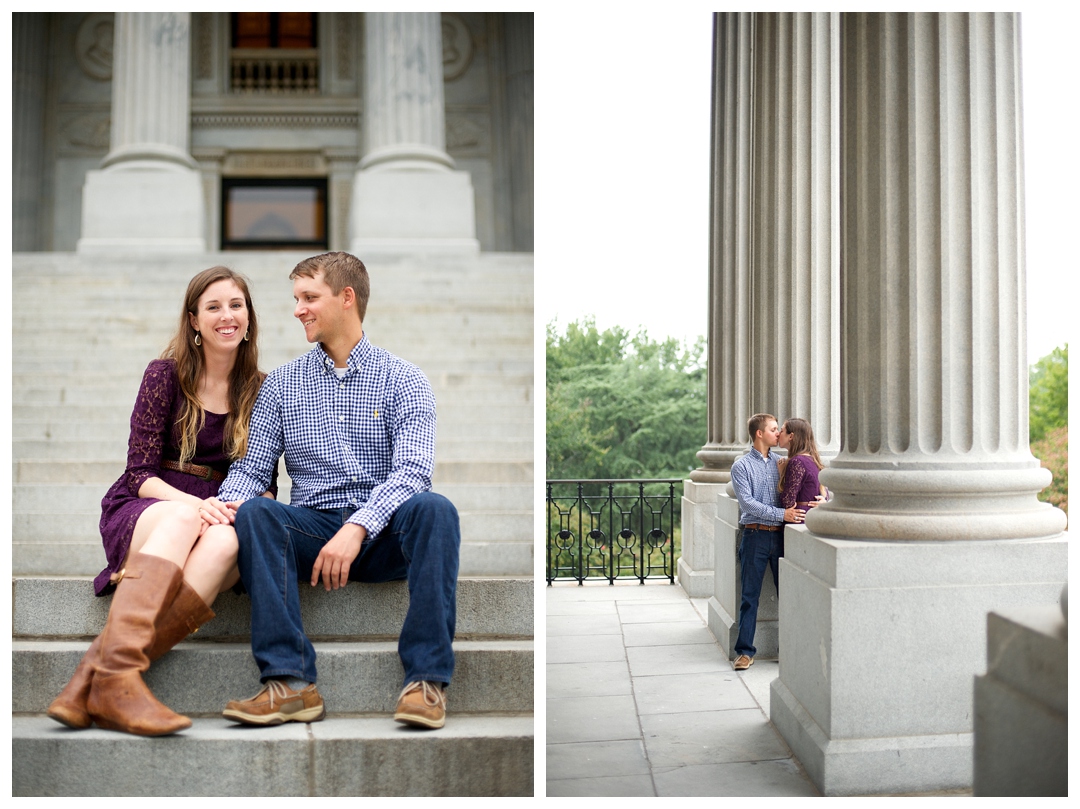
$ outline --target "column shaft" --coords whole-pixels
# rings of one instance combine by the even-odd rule
[[[12,15],[12,60],[13,64],[12,121],[13,149],[12,172],[12,246],[14,251],[32,251],[46,248],[41,219],[45,191],[44,184],[45,104],[48,67],[47,15],[42,13],[17,13]]]
[[[851,14],[844,18],[843,180],[842,451],[822,477],[837,495],[834,502],[807,515],[807,527],[823,536],[888,539],[990,539],[1052,536],[1065,528],[1064,514],[1035,499],[1050,477],[1029,452],[1027,434],[1019,32],[1015,14]]]
[[[197,164],[189,153],[190,131],[190,12],[116,12],[115,25],[110,150],[98,170],[88,172],[83,190],[82,231],[76,248],[80,252],[108,252],[120,249],[198,252],[206,250],[206,233],[204,189]]]
[[[117,12],[115,26],[113,88],[113,107],[109,153],[101,164],[103,168],[123,161],[138,160],[169,161],[191,168],[196,166],[189,153],[190,129],[190,57],[189,12]]]
[[[474,193],[469,172],[453,170],[454,163],[445,150],[445,112],[443,86],[441,22],[439,13],[366,13],[365,17],[364,153],[355,176],[349,218],[350,251],[361,255],[376,251],[395,252],[418,248],[472,252],[480,250],[476,235]]]
[[[698,483],[728,483],[732,462],[745,452],[749,441],[745,424],[752,414],[750,398],[750,253],[751,122],[753,73],[751,64],[753,14],[726,12],[714,15],[714,53],[710,241],[708,363],[708,442],[697,455],[704,465],[690,474],[691,480]]]
[[[445,111],[442,69],[442,40],[440,14],[436,12],[410,13],[367,13],[365,20],[365,83],[364,116],[365,154],[359,167],[408,168],[446,171],[454,166],[445,149]]]

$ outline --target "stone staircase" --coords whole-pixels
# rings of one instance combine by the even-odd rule
[[[106,617],[109,599],[94,599],[85,580],[45,578],[14,579],[12,663],[12,794],[17,796],[142,795],[531,795],[533,783],[533,650],[532,581],[525,579],[467,578],[459,581],[455,679],[448,693],[448,725],[439,731],[414,731],[391,720],[402,676],[395,640],[409,600],[404,582],[367,586],[356,583],[334,593],[304,588],[302,602],[304,622],[318,653],[319,685],[329,716],[319,723],[250,729],[219,717],[227,699],[248,696],[258,690],[258,672],[246,640],[250,620],[249,599],[226,592],[214,605],[218,616],[152,666],[145,681],[166,705],[193,718],[194,727],[175,736],[149,739],[94,728],[75,732],[45,717],[43,712],[65,683]]]
[[[262,729],[241,728],[219,717],[225,701],[257,690],[257,671],[247,646],[248,600],[226,592],[214,605],[219,616],[151,668],[146,679],[164,703],[195,718],[194,727],[175,737],[148,740],[102,730],[70,731],[42,715],[104,622],[109,600],[93,598],[89,580],[104,565],[97,528],[100,498],[123,469],[130,413],[143,369],[161,351],[177,323],[183,292],[192,274],[217,263],[247,275],[260,322],[260,364],[267,371],[309,349],[293,316],[289,271],[305,254],[270,252],[159,257],[16,254],[13,261],[13,484],[13,795],[143,794],[330,795],[529,795],[532,791],[532,625],[533,401],[532,256],[512,254],[454,258],[407,256],[378,259],[368,265],[373,288],[365,329],[373,342],[418,365],[432,382],[438,404],[439,430],[433,488],[456,503],[463,525],[457,649],[458,660],[446,728],[433,733],[410,732],[389,717],[402,680],[395,641],[408,600],[404,584],[352,585],[339,593],[307,592],[304,621],[319,651],[321,689],[329,716],[321,723]],[[290,484],[281,464],[281,499],[288,503]]]

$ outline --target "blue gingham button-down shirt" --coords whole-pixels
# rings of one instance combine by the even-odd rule
[[[291,505],[314,509],[355,508],[348,522],[363,526],[370,537],[376,537],[407,498],[431,488],[436,436],[435,399],[429,382],[417,367],[369,343],[366,334],[349,354],[346,373],[340,378],[334,373],[334,363],[319,344],[306,354],[272,371],[264,382],[253,410],[246,455],[232,465],[217,497],[226,502],[245,500],[265,492],[281,454],[292,482]]]
[[[740,511],[739,521],[741,525],[752,523],[771,525],[782,525],[785,511],[779,507],[779,472],[776,457],[771,454],[764,456],[755,448],[751,448],[750,452],[736,460],[731,467],[731,481],[739,503]]]

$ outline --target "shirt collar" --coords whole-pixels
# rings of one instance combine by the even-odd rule
[[[360,368],[370,353],[371,345],[365,332],[362,338],[351,351],[347,360],[347,367],[349,371],[354,371]],[[321,343],[317,343],[313,350],[323,368],[329,373],[334,373],[335,362],[326,352]]]
[[[769,463],[771,461],[775,461],[775,459],[770,452],[768,456],[764,456],[755,446],[751,446],[749,455],[755,456],[765,463]]]

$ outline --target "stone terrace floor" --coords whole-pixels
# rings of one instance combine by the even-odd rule
[[[689,599],[677,584],[599,583],[559,583],[547,589],[547,796],[812,796],[820,794],[769,721],[769,685],[778,673],[778,661],[757,660],[747,672],[735,672],[706,626],[707,599]]]
[[[546,589],[547,796],[816,796],[820,794],[769,720],[770,684],[778,675],[778,661],[760,659],[746,672],[736,672],[707,628],[707,599],[689,599],[677,584],[599,583],[559,583]],[[941,796],[971,795],[969,790],[937,794]]]

